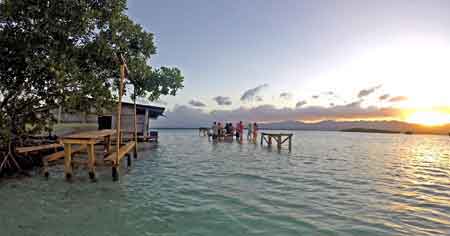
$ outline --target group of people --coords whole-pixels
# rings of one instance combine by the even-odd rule
[[[240,121],[234,125],[231,123],[225,123],[225,126],[223,123],[219,122],[213,122],[210,135],[213,139],[214,140],[219,138],[232,137],[236,136],[236,140],[242,141],[243,140],[244,132],[244,125],[242,121]],[[255,143],[257,138],[259,129],[257,123],[249,123],[247,126],[247,140],[253,140]]]

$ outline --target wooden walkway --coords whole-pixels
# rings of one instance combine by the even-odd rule
[[[291,133],[263,133],[265,132],[261,133],[261,145],[263,145],[265,141],[270,148],[272,144],[272,138],[277,144],[278,151],[279,150],[281,150],[282,144],[288,141],[288,148],[290,152],[292,149],[292,138],[293,134]]]

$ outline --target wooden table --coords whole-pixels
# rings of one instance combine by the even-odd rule
[[[64,145],[64,150],[65,154],[64,159],[64,168],[66,179],[71,179],[72,175],[72,145],[87,145],[88,159],[89,176],[93,181],[95,178],[95,160],[96,162],[94,145],[100,140],[104,140],[105,148],[108,153],[112,152],[111,151],[111,136],[116,135],[116,130],[110,129],[102,130],[89,131],[71,134],[63,137],[61,140]]]
[[[271,147],[272,143],[272,139],[274,139],[276,141],[278,150],[282,149],[281,148],[281,145],[287,141],[288,141],[288,147],[290,152],[292,149],[292,138],[293,134],[291,133],[263,133],[265,132],[261,133],[261,144],[262,146],[265,140],[269,147]],[[284,137],[284,141],[283,139]]]

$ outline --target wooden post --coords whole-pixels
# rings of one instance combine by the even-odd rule
[[[272,143],[272,137],[270,134],[268,137],[268,146],[271,147]]]
[[[111,151],[111,136],[107,135],[109,136],[105,136],[105,141],[104,139],[105,145],[105,150],[108,155]]]
[[[136,90],[134,87],[134,100],[133,98],[134,106],[134,139],[135,143],[134,150],[134,157],[136,160],[137,156],[137,147],[138,143],[137,126],[137,113],[136,96]],[[131,158],[129,164],[131,165]]]
[[[71,152],[72,154],[71,147],[72,149],[71,144],[64,144],[65,159],[64,160],[64,168],[66,180],[70,180],[72,177],[72,173]]]
[[[120,67],[120,74],[119,91],[119,95],[117,107],[116,129],[117,134],[116,137],[116,159],[112,168],[112,176],[114,181],[118,180],[119,155],[120,146],[121,142],[121,116],[123,89],[123,85],[125,78],[125,64],[123,60],[122,55],[120,55],[121,64]]]
[[[49,176],[48,161],[46,157],[45,156],[42,160],[44,168],[44,175],[47,179]]]
[[[92,181],[95,181],[95,153],[94,144],[90,143],[92,144],[88,144],[87,149],[88,147],[88,162],[89,176]]]
[[[281,150],[281,143],[282,145],[281,135],[280,135],[276,138],[277,142],[277,146],[278,150]]]
[[[148,109],[145,109],[144,124],[143,131],[144,141],[148,141],[146,140],[144,139],[148,139],[149,133],[149,113]]]
[[[132,163],[130,154],[127,154],[127,168],[131,167],[131,163]],[[136,159],[136,156],[135,157]]]
[[[292,135],[289,135],[289,152],[291,152],[292,148],[291,150],[292,144]]]
[[[260,144],[263,145],[263,142],[264,136],[266,134],[262,133],[261,133],[261,139]]]
[[[150,141],[150,134],[151,120],[150,118],[147,118],[148,122],[147,127],[147,134],[148,140],[146,141]],[[156,140],[157,142],[157,137]]]

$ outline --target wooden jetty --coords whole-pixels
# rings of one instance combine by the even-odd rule
[[[277,144],[278,151],[279,150],[281,150],[282,144],[288,141],[288,147],[290,152],[292,149],[292,138],[293,134],[291,133],[268,133],[262,132],[261,135],[261,145],[263,145],[265,141],[270,148],[272,144],[272,138]]]
[[[73,134],[61,138],[64,145],[64,170],[66,179],[70,180],[72,176],[72,145],[80,145],[83,149],[87,149],[88,155],[88,163],[89,175],[91,179],[95,179],[95,161],[96,161],[94,145],[103,139],[104,141],[105,149],[107,153],[111,153],[111,137],[116,134],[116,130],[98,130],[94,131],[90,131]]]
[[[199,130],[199,136],[208,136],[209,134],[209,132],[210,128],[206,127],[200,127]]]
[[[124,92],[125,75],[128,71],[125,61],[122,55],[118,55],[120,63],[120,70],[119,93],[117,107],[117,116],[116,129],[106,129],[82,132],[65,136],[61,138],[61,142],[64,146],[64,151],[54,153],[44,158],[44,173],[48,178],[48,162],[64,158],[64,171],[66,179],[70,180],[73,174],[72,169],[72,164],[75,163],[72,159],[73,154],[87,150],[88,156],[87,164],[89,171],[89,176],[92,180],[96,180],[95,171],[96,160],[95,149],[95,145],[101,141],[103,141],[106,153],[106,157],[104,157],[103,162],[112,165],[112,177],[114,182],[119,179],[119,165],[124,156],[128,156],[127,163],[128,168],[131,164],[131,159],[129,154],[132,150],[134,153],[134,157],[137,158],[137,143],[138,137],[137,132],[136,103],[134,100],[134,126],[133,136],[134,140],[123,143],[123,133],[121,129],[121,121],[122,99]],[[112,137],[116,135],[115,142],[115,150],[112,150],[111,145]],[[76,145],[76,148],[72,148],[72,145]]]
[[[151,131],[150,130],[149,135],[146,135],[141,133],[137,133],[137,141],[140,142],[158,142],[158,132],[156,131]],[[131,141],[135,140],[135,135],[134,131],[130,131],[122,130],[122,141]]]

